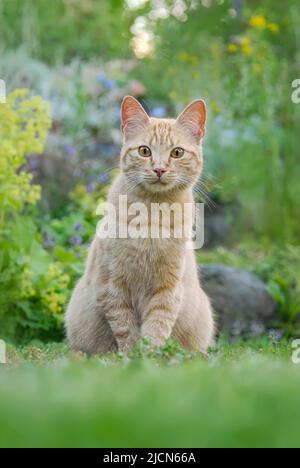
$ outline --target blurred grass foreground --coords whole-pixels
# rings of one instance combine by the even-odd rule
[[[282,344],[252,341],[246,346],[237,344],[229,347],[223,343],[211,352],[210,363],[204,362],[202,357],[188,355],[171,343],[158,353],[143,347],[126,356],[95,358],[88,360],[70,353],[61,345],[39,348],[34,347],[24,348],[22,353],[9,350],[11,368],[1,373],[0,386],[1,409],[0,414],[0,446],[13,447],[214,447],[299,447],[300,420],[299,393],[300,378],[299,369],[287,360],[291,350],[286,343]]]
[[[0,83],[4,83],[0,99],[0,340],[6,340],[9,365],[0,365],[0,446],[299,446],[299,366],[291,363],[292,341],[300,336],[300,186],[299,141],[300,111],[295,84],[300,77],[300,1],[213,0],[0,0]],[[205,202],[205,246],[197,256],[203,268],[213,265],[235,297],[242,293],[265,299],[251,311],[251,300],[230,302],[216,312],[230,324],[205,362],[201,356],[191,356],[172,343],[154,352],[141,345],[132,355],[102,356],[90,359],[70,353],[64,345],[63,313],[73,287],[82,272],[86,251],[98,221],[95,208],[104,201],[109,185],[117,173],[120,144],[120,103],[125,94],[135,95],[155,117],[176,116],[190,100],[201,97],[207,101],[209,120],[204,146],[205,170],[197,200]],[[245,290],[231,280],[244,277]],[[238,309],[230,310],[231,304],[239,304]],[[271,308],[271,319],[267,313],[266,304]],[[213,299],[221,292],[213,289]]]

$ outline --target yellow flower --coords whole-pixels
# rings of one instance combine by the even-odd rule
[[[262,73],[262,66],[258,63],[254,63],[252,66],[254,74],[257,76],[260,76]]]
[[[273,22],[272,24],[272,22],[267,24],[267,28],[274,34],[278,34],[280,29],[278,24]]]
[[[49,266],[47,276],[50,279],[55,278],[61,274],[62,272],[62,270],[59,264],[59,263],[55,262],[57,263],[53,263]]]
[[[27,267],[24,270],[22,275],[20,287],[21,291],[21,297],[24,298],[28,298],[33,297],[36,293],[36,292],[33,286],[32,279],[33,275],[32,270]]]
[[[251,55],[252,51],[253,53],[253,48],[250,41],[249,37],[245,36],[244,36],[242,37],[241,38],[241,50],[244,55]]]
[[[86,192],[86,187],[82,184],[78,184],[73,191],[73,192],[70,193],[71,198],[75,200],[79,200],[86,195],[87,191]]]
[[[40,97],[30,97],[27,90],[21,89],[14,92],[9,95],[5,104],[1,104],[0,123],[0,185],[1,189],[0,206],[0,212],[9,214],[12,209],[20,212],[27,203],[34,204],[40,199],[40,187],[36,185],[32,185],[32,175],[24,170],[19,169],[26,164],[26,154],[31,153],[42,153],[45,139],[51,123],[49,115],[49,108],[48,103],[44,102]]]
[[[193,55],[192,54],[189,58],[190,63],[194,65],[198,64],[199,60],[197,56]]]
[[[267,22],[264,16],[260,15],[256,15],[251,18],[249,22],[250,26],[251,26],[254,28],[261,29],[265,29],[267,25]]]
[[[194,71],[193,73],[192,71],[192,77],[194,80],[198,80],[200,77],[201,76],[199,72],[198,71]]]
[[[199,61],[198,57],[196,55],[192,55],[186,52],[179,52],[181,53],[177,54],[177,59],[182,62],[190,63],[194,65],[196,65]]]
[[[221,112],[221,108],[220,107],[216,101],[212,100],[210,104],[211,104],[211,107],[213,111],[215,114],[219,114]]]
[[[177,99],[177,95],[176,91],[172,90],[174,91],[172,91],[169,93],[169,97],[173,100]]]
[[[189,57],[188,53],[185,52],[181,52],[177,54],[177,58],[179,61],[184,62],[188,61],[188,55]]]
[[[42,301],[47,310],[51,313],[57,315],[62,313],[66,300],[67,300],[66,291],[70,281],[70,277],[66,274],[64,274],[61,264],[57,262],[53,262],[48,268],[45,278],[47,286],[45,290],[42,293]]]
[[[238,47],[237,44],[233,43],[230,43],[228,46],[228,52],[232,53],[236,53],[238,51]]]
[[[251,45],[247,44],[243,45],[242,45],[241,49],[245,56],[246,55],[251,55],[253,51],[253,49]]]
[[[216,41],[212,43],[210,47],[213,58],[216,60],[220,59],[222,55],[222,48],[220,43]]]
[[[248,36],[245,36],[241,37],[241,45],[243,46],[247,46],[251,44],[250,38]]]
[[[42,300],[43,298],[43,303],[48,310],[49,311],[54,314],[58,314],[62,312],[64,306],[67,299],[66,295],[65,294],[53,292],[53,290],[48,290],[43,295]]]

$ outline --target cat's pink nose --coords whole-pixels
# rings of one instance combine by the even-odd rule
[[[156,173],[159,178],[161,178],[161,177],[166,171],[166,169],[161,167],[159,168],[154,168],[154,172]]]

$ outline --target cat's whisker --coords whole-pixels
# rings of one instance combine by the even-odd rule
[[[218,206],[217,205],[211,198],[208,193],[207,186],[207,180],[206,180],[201,176],[200,176],[194,187],[194,191],[202,196],[210,209],[216,208]]]
[[[195,185],[196,187],[200,187],[201,189],[206,191],[208,193],[211,189],[210,185],[210,181],[208,179],[202,178],[201,175]]]
[[[192,181],[190,178],[181,176],[178,180],[177,178],[178,183],[184,187],[187,187],[191,185]]]
[[[135,189],[137,187],[140,185],[141,185],[142,181],[137,181],[135,175],[133,174],[128,173],[127,176],[127,178],[129,182],[129,184],[127,188],[127,193],[132,193]]]
[[[193,189],[196,193],[200,194],[204,201],[210,209],[212,211],[215,207],[216,209],[216,204],[214,202],[209,196],[207,192],[200,183],[200,180],[198,180]],[[178,181],[180,183],[178,184],[188,185],[191,183],[191,179],[184,177],[180,177]]]
[[[103,170],[102,174],[107,174],[114,170],[119,169],[120,169],[120,168],[119,164],[118,166],[113,166],[109,168],[107,168],[104,172]]]
[[[197,193],[203,198],[204,203],[208,206],[211,211],[217,206],[214,202],[205,191],[199,188],[195,187],[194,190]]]

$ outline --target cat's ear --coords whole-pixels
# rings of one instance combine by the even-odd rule
[[[134,97],[130,96],[126,96],[123,100],[121,108],[121,128],[125,136],[133,136],[143,129],[149,124],[150,120],[148,115],[142,106]]]
[[[177,117],[176,123],[183,127],[185,131],[191,135],[199,145],[201,139],[205,134],[206,112],[206,106],[204,100],[195,100],[185,108],[181,114]]]

